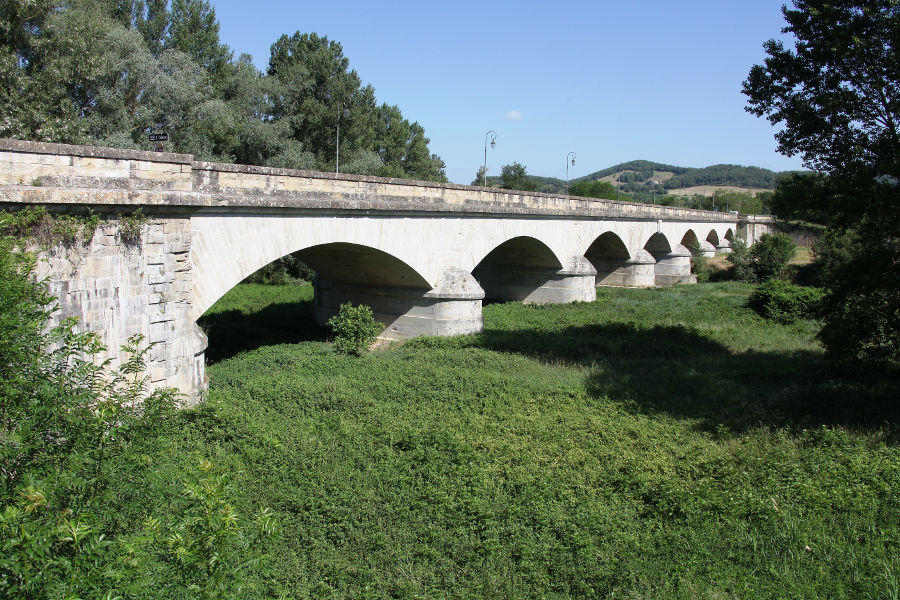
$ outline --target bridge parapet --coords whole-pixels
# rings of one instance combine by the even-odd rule
[[[736,220],[733,214],[685,208],[458,185],[454,184],[196,161],[189,155],[0,139],[0,202],[30,204],[83,205],[89,202],[97,210],[112,207],[143,206],[146,212],[157,212],[163,207],[167,210],[235,209],[374,210],[487,214],[563,216],[567,218],[606,218],[645,220],[730,222]]]

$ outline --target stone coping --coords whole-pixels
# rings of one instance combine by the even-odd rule
[[[101,147],[30,141],[0,138],[0,151],[39,154],[45,154],[94,158],[104,158],[122,160],[134,160],[185,165],[190,165],[193,161],[193,155],[170,153]]]

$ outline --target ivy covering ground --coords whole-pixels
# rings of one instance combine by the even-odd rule
[[[897,447],[896,383],[888,376],[833,373],[814,339],[816,324],[805,320],[788,326],[765,321],[744,306],[751,287],[732,283],[650,290],[601,290],[596,303],[544,307],[502,304],[485,307],[486,333],[446,339],[425,338],[361,357],[339,355],[316,338],[316,329],[281,329],[275,321],[295,309],[303,322],[311,293],[309,286],[280,288],[253,309],[243,300],[259,288],[239,286],[210,311],[229,310],[247,352],[236,343],[212,368],[209,401],[189,413],[168,451],[153,456],[161,471],[177,472],[192,453],[203,452],[232,475],[243,513],[269,506],[282,528],[269,567],[292,596],[324,598],[415,598],[754,597],[829,598],[896,597],[900,580],[900,451]],[[231,324],[222,320],[214,332],[221,345],[229,340]],[[254,340],[248,325],[254,318],[266,345]]]

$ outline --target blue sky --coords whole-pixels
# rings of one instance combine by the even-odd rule
[[[406,118],[423,124],[432,150],[445,160],[450,181],[469,184],[483,160],[485,131],[497,132],[497,148],[488,151],[489,174],[498,174],[501,165],[519,161],[534,175],[566,177],[566,153],[575,152],[578,159],[568,172],[571,179],[627,160],[644,159],[694,168],[721,163],[752,165],[778,170],[802,168],[800,159],[777,154],[772,125],[745,112],[741,85],[751,66],[764,60],[763,42],[782,36],[781,0],[700,0],[672,1],[476,2],[357,2],[313,3],[270,0],[210,0],[221,24],[220,36],[237,54],[250,53],[261,70],[266,67],[270,46],[280,35],[312,31],[339,42],[364,83],[373,84],[378,101],[398,105]]]

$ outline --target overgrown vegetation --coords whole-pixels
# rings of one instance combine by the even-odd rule
[[[14,240],[0,236],[0,597],[28,599],[91,598],[237,598],[240,590],[265,591],[255,570],[262,556],[262,541],[273,533],[273,520],[263,512],[256,521],[257,533],[250,544],[237,511],[229,506],[221,478],[186,479],[187,502],[171,504],[172,495],[155,505],[145,504],[135,513],[134,499],[157,473],[148,455],[181,417],[175,413],[176,397],[172,390],[146,391],[145,358],[149,350],[136,335],[122,349],[129,358],[115,370],[98,357],[105,351],[97,333],[79,330],[73,319],[48,328],[48,318],[56,306],[43,285],[32,280],[35,257],[14,249]],[[171,482],[184,480],[180,474]]]
[[[316,338],[283,336],[280,345],[235,353],[210,368],[210,401],[192,412],[171,451],[153,456],[163,470],[175,449],[212,448],[211,458],[234,474],[242,505],[270,505],[284,532],[272,545],[273,571],[293,597],[654,597],[708,597],[712,596],[818,598],[889,597],[900,568],[895,551],[900,539],[900,486],[896,398],[899,379],[890,373],[833,370],[815,339],[816,323],[802,319],[788,326],[762,319],[745,306],[751,286],[730,283],[651,290],[598,289],[598,302],[553,307],[495,304],[485,307],[485,332],[479,335],[417,339],[385,351],[350,358],[331,351]],[[259,328],[276,330],[283,314],[308,310],[309,287],[287,286],[273,290],[285,304],[256,313]],[[222,310],[245,304],[245,287],[241,286],[223,297]],[[228,337],[228,323],[222,321],[219,334]]]
[[[0,210],[0,236],[13,238],[20,241],[31,242],[41,249],[47,251],[58,245],[67,248],[89,243],[100,221],[99,216],[89,211],[86,215],[78,215],[49,213],[43,205],[14,211]]]
[[[777,279],[769,279],[754,290],[748,300],[748,305],[763,317],[771,319],[781,323],[792,323],[800,319],[816,319],[821,315],[824,292],[821,288],[797,286],[785,281]]]

